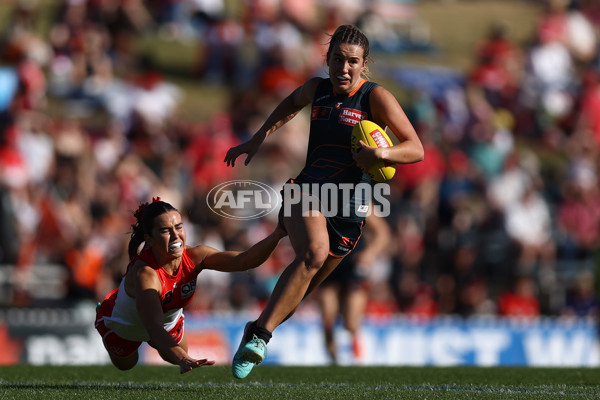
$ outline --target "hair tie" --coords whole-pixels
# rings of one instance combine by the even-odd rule
[[[141,220],[144,211],[149,204],[150,203],[146,202],[139,205],[138,209],[134,212],[134,216],[138,221]],[[158,196],[156,196],[152,198],[152,203],[153,203],[161,201],[161,198]]]
[[[138,209],[134,212],[134,216],[138,221],[141,220],[143,213],[148,204],[149,203],[143,203],[139,205]]]

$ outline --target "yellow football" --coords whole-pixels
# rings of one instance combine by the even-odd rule
[[[360,149],[359,139],[371,147],[376,147],[380,148],[389,147],[393,145],[389,137],[384,130],[380,126],[373,122],[368,120],[362,120],[355,125],[352,132],[351,143],[352,150],[356,151]],[[377,182],[386,182],[393,178],[396,170],[395,164],[387,163],[379,161],[369,169],[366,173]]]

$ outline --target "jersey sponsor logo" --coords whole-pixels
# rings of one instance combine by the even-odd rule
[[[359,110],[347,108],[343,108],[340,113],[338,122],[346,125],[353,126],[357,123],[367,118],[367,113]]]
[[[335,107],[336,109],[340,109],[342,104],[344,103],[341,102],[337,102],[339,103],[336,103]]]
[[[314,106],[312,109],[311,116],[311,120],[328,120],[330,117],[331,112],[332,108],[328,107]]]
[[[187,283],[181,287],[181,298],[184,299],[191,297],[194,294],[196,285],[196,280],[192,280],[192,281]]]

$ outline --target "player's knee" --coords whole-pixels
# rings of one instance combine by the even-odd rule
[[[117,361],[113,360],[113,365],[118,369],[122,371],[126,371],[131,369],[137,365],[137,358],[135,361],[131,360],[121,360]]]
[[[137,364],[114,364],[116,368],[122,371],[126,371],[131,369]]]
[[[117,357],[110,355],[110,358],[114,366],[118,369],[122,371],[126,371],[131,369],[137,365],[138,359],[138,355],[139,354],[135,353],[131,355],[131,356],[123,358]]]
[[[326,260],[328,256],[328,247],[324,246],[320,243],[309,246],[309,247],[304,254],[304,262],[307,268],[316,271],[322,267]]]

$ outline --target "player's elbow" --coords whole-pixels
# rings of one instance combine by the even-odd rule
[[[424,160],[425,158],[425,154],[423,146],[420,144],[413,146],[415,147],[413,151],[413,162],[419,162]]]
[[[416,162],[424,161],[425,157],[425,154],[422,148],[421,150],[418,154]]]

